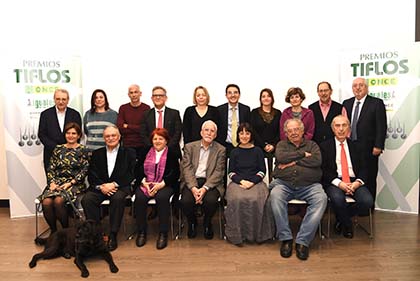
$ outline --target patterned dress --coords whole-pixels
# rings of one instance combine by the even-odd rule
[[[75,201],[77,195],[85,191],[86,190],[85,179],[89,166],[89,151],[85,146],[81,145],[76,148],[68,148],[64,145],[57,145],[54,150],[50,161],[50,165],[47,171],[47,185],[40,197],[40,200],[49,197],[59,196],[61,191],[51,191],[49,188],[51,181],[59,185],[75,180],[76,184],[72,185],[68,192],[72,200]]]

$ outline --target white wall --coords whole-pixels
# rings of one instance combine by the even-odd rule
[[[364,0],[342,1],[325,0],[313,1],[308,0],[294,1],[257,0],[205,1],[181,0],[127,1],[59,1],[55,0],[21,1],[6,0],[0,2],[0,52],[24,52],[30,49],[47,52],[82,55],[85,99],[85,110],[89,107],[90,95],[95,88],[102,88],[109,94],[111,106],[115,110],[129,99],[126,94],[129,83],[139,83],[143,89],[143,102],[151,104],[150,96],[153,85],[163,85],[168,91],[168,106],[179,109],[182,115],[186,106],[192,104],[192,91],[199,84],[209,89],[213,106],[225,102],[224,89],[227,83],[237,83],[241,88],[241,101],[253,108],[258,106],[259,91],[265,87],[271,87],[275,94],[277,107],[282,110],[286,107],[283,96],[290,86],[300,86],[307,95],[306,106],[316,99],[316,84],[322,80],[330,81],[333,86],[338,84],[338,57],[340,50],[370,46],[377,47],[414,42],[415,0]],[[0,199],[6,195],[4,183],[0,182]],[[4,180],[5,166],[0,161],[0,177]],[[5,154],[0,141],[0,156]]]

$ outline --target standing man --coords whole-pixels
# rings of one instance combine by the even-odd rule
[[[175,153],[176,156],[179,160],[182,157],[180,148],[180,144],[179,144],[182,132],[182,124],[179,111],[177,110],[166,107],[165,104],[167,100],[166,89],[160,86],[155,86],[152,91],[152,100],[155,107],[145,112],[144,119],[141,129],[140,135],[144,146],[150,147],[152,145],[150,141],[150,135],[155,128],[164,128],[168,131],[170,139],[168,145]]]
[[[204,235],[205,239],[212,239],[214,234],[211,221],[217,209],[218,198],[224,194],[224,186],[223,182],[225,171],[226,152],[224,147],[213,140],[217,137],[217,126],[212,120],[208,120],[203,123],[201,130],[202,139],[197,141],[191,142],[184,146],[184,153],[181,165],[181,203],[182,209],[188,221],[188,238],[194,238],[197,234],[197,223],[194,211],[196,206],[202,205],[204,213]]]
[[[237,134],[237,129],[241,123],[250,122],[250,107],[243,104],[239,103],[240,93],[240,89],[238,85],[230,84],[226,86],[225,94],[228,102],[222,105],[218,106],[219,116],[220,117],[218,133],[217,137],[217,141],[221,144],[226,147],[228,157],[232,149],[238,145]]]
[[[332,122],[331,127],[335,137],[324,142],[320,145],[322,156],[323,185],[329,197],[337,219],[334,228],[337,235],[343,232],[343,236],[347,238],[353,238],[352,216],[368,213],[373,204],[373,199],[368,189],[364,183],[367,182],[368,174],[367,164],[365,160],[365,156],[360,150],[348,137],[350,130],[350,123],[347,117],[343,115],[337,115]],[[346,196],[354,197],[356,203],[349,205],[346,202]]]
[[[314,141],[303,139],[304,131],[304,124],[299,118],[285,120],[284,129],[288,140],[282,140],[277,144],[275,152],[276,161],[273,176],[273,180],[269,186],[271,192],[269,198],[272,208],[277,230],[277,238],[282,241],[280,252],[282,257],[287,258],[292,255],[293,245],[293,236],[289,225],[288,212],[288,202],[293,199],[304,200],[308,205],[307,210],[296,237],[296,254],[299,259],[306,260],[309,255],[309,247],[314,237],[327,205],[327,197],[320,183],[322,174],[321,165],[322,161],[319,147]]]
[[[140,98],[142,94],[141,90],[139,86],[135,84],[128,87],[128,95],[130,99],[130,102],[126,104],[120,105],[117,121],[117,125],[121,133],[122,137],[122,143],[124,147],[129,147],[135,149],[136,153],[136,158],[139,159],[142,153],[143,145],[141,139],[140,130],[144,115],[145,112],[150,109],[150,106],[140,101]]]
[[[45,174],[49,166],[49,162],[53,151],[56,145],[66,143],[65,137],[63,133],[65,125],[71,122],[75,122],[81,127],[82,125],[80,113],[68,106],[69,100],[69,94],[67,90],[63,89],[56,89],[54,93],[54,100],[55,106],[54,106],[43,111],[40,116],[39,123],[38,136],[44,147],[43,159]]]
[[[110,125],[104,129],[103,135],[106,146],[93,151],[88,174],[89,190],[83,197],[81,201],[87,219],[92,219],[98,222],[101,220],[101,203],[105,200],[110,200],[109,212],[110,226],[110,231],[108,243],[109,250],[112,251],[117,248],[117,235],[123,218],[126,201],[126,197],[131,193],[131,184],[134,179],[134,169],[136,161],[134,150],[120,146],[119,142],[121,138],[118,128],[114,125]]]
[[[319,100],[309,105],[309,109],[313,110],[315,121],[315,130],[312,141],[313,139],[318,145],[322,142],[328,139],[332,139],[334,136],[331,126],[332,119],[336,116],[341,114],[346,115],[347,114],[345,108],[341,104],[337,102],[332,100],[331,97],[333,90],[329,82],[323,81],[318,84],[317,89]]]
[[[354,95],[355,96],[344,101],[343,104],[347,112],[348,119],[351,120],[351,139],[359,145],[361,146],[363,154],[365,153],[368,165],[368,176],[367,185],[371,194],[375,203],[377,184],[376,180],[378,172],[378,162],[380,154],[383,153],[385,141],[387,125],[387,120],[385,107],[382,100],[368,95],[369,90],[366,80],[363,78],[356,78],[352,84],[352,90]]]

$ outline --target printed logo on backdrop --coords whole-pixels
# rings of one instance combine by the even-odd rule
[[[34,214],[34,198],[40,194],[46,183],[42,160],[43,146],[38,137],[38,128],[40,112],[48,108],[54,106],[53,93],[58,88],[68,89],[70,96],[69,106],[81,111],[82,107],[81,59],[77,56],[59,57],[34,55],[36,56],[9,57],[5,59],[5,63],[2,67],[2,90],[4,109],[3,108],[4,119],[6,154],[8,182],[10,197],[11,217],[18,217]]]
[[[383,99],[386,109],[388,122],[384,154],[379,159],[378,187],[376,207],[382,209],[418,213],[419,192],[420,114],[418,107],[420,100],[420,71],[419,67],[420,55],[420,44],[414,44],[409,46],[396,48],[342,51],[340,66],[341,88],[341,101],[353,96],[351,88],[352,81],[358,77],[366,78],[369,88],[369,95]]]

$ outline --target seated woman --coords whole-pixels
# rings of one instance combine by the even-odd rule
[[[253,145],[253,131],[251,127],[248,123],[244,123],[239,126],[237,136],[239,143],[238,147],[232,150],[229,161],[229,172],[228,176],[232,181],[227,187],[225,198],[227,202],[227,206],[225,212],[226,224],[225,233],[228,240],[235,245],[240,246],[246,241],[259,243],[273,238],[274,232],[271,208],[266,204],[269,193],[267,186],[263,181],[266,171],[263,152],[261,148]]]
[[[159,234],[156,246],[158,250],[165,248],[167,244],[169,226],[170,206],[170,198],[174,192],[173,187],[177,182],[179,178],[179,163],[175,154],[167,145],[169,141],[169,132],[164,128],[156,128],[152,133],[150,139],[153,146],[148,151],[146,155],[140,160],[137,182],[140,182],[140,186],[135,190],[135,200],[134,205],[138,232],[136,240],[136,244],[139,248],[145,245],[147,237],[147,226],[146,213],[148,205],[148,201],[152,198],[156,200],[156,204],[159,220]]]
[[[89,166],[89,153],[86,147],[78,143],[82,133],[80,126],[76,123],[72,122],[65,126],[64,131],[66,143],[61,145],[57,145],[53,151],[49,166],[47,170],[47,185],[43,192],[39,198],[42,204],[44,217],[49,226],[51,233],[57,231],[57,227],[56,220],[59,220],[63,228],[67,228],[69,224],[68,219],[69,210],[67,206],[68,202],[63,197],[63,192],[67,192],[71,200],[74,202],[77,196],[86,190],[85,179]]]

